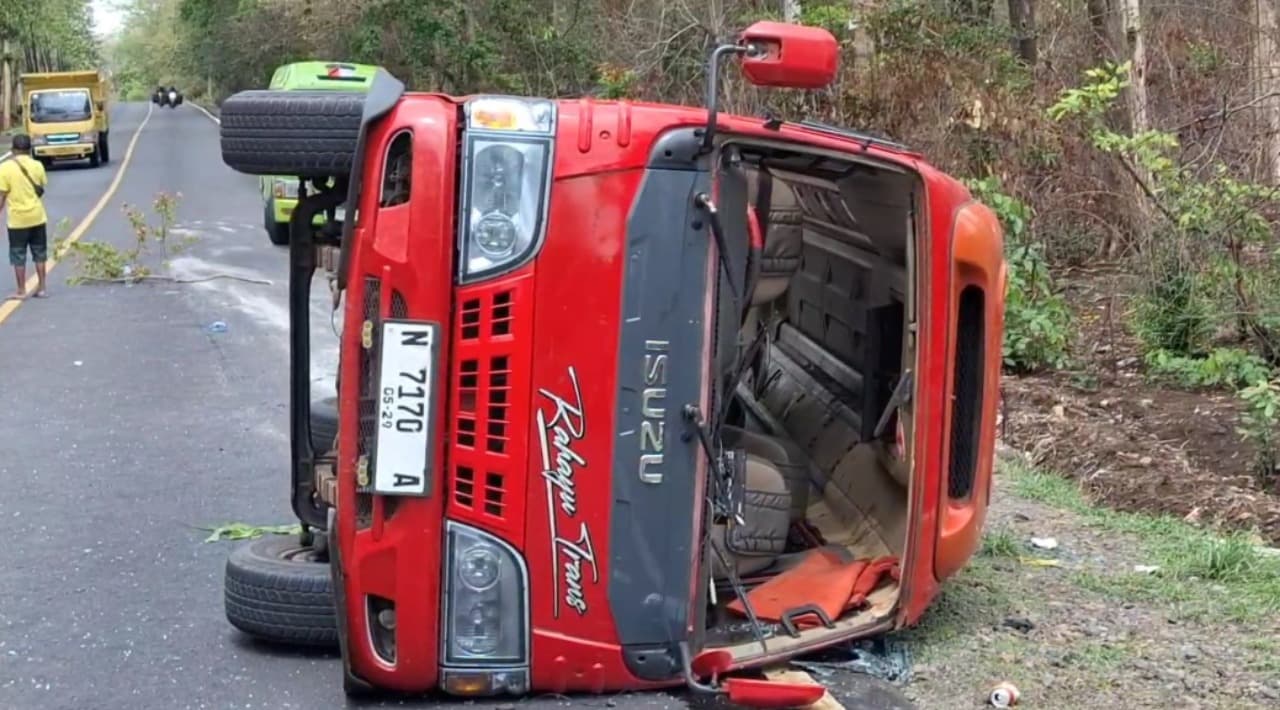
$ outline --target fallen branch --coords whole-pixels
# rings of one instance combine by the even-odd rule
[[[147,275],[113,278],[83,277],[79,282],[110,283],[132,283],[147,280],[154,280],[180,284],[189,284],[205,282],[221,279],[226,279],[260,285],[273,285],[273,281],[238,276],[227,274],[216,274],[210,276],[191,279],[181,279],[169,276],[153,275]]]

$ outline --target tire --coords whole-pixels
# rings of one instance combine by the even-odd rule
[[[271,535],[249,542],[235,549],[228,558],[225,568],[224,585],[225,614],[233,626],[251,636],[269,642],[299,646],[334,647],[338,641],[336,614],[329,563],[312,560],[315,550],[301,546],[295,537]]]
[[[306,178],[322,178],[349,174],[353,164],[362,118],[364,94],[350,92],[313,92],[253,90],[238,93],[226,100],[221,107],[221,146],[224,163],[240,172],[258,176],[288,175]]]
[[[101,155],[101,162],[105,164],[109,163],[110,157],[108,133],[104,132],[100,136],[98,144],[99,151]]]
[[[338,433],[338,408],[336,396],[312,402],[310,425],[313,450],[318,454],[322,455],[328,453],[333,446]]]
[[[98,149],[95,147],[94,151],[90,154],[89,159],[90,167],[94,168],[98,167],[101,163],[101,155]]]
[[[288,223],[280,223],[275,220],[273,200],[269,200],[265,203],[264,212],[264,227],[267,233],[269,240],[273,245],[280,246],[288,246],[290,239],[290,229]]]

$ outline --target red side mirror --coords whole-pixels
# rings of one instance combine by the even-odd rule
[[[720,649],[716,650],[704,651],[694,658],[691,664],[692,671],[696,677],[703,678],[715,677],[725,673],[732,667],[733,655],[727,650]]]
[[[753,708],[802,708],[812,705],[820,700],[826,693],[824,686],[744,678],[731,678],[724,681],[723,686],[730,702],[737,705]]]
[[[768,21],[754,23],[740,34],[740,42],[747,50],[741,59],[743,72],[751,83],[760,86],[812,89],[826,87],[835,77],[839,55],[839,45],[831,33],[821,28]]]

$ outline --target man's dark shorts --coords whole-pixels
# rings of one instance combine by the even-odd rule
[[[36,263],[43,263],[47,261],[48,255],[47,233],[45,223],[31,228],[19,229],[10,228],[8,232],[9,242],[9,261],[12,266],[26,266],[27,249],[30,249],[32,260]]]

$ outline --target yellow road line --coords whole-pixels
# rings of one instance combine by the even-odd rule
[[[64,240],[66,245],[78,242],[88,230],[116,192],[130,162],[139,139],[152,114],[154,106],[149,103],[147,113],[132,137],[111,183],[98,201],[89,212]],[[0,324],[4,323],[26,301],[8,300],[0,304]],[[46,266],[47,274],[52,272],[62,254],[51,246],[52,252]],[[28,278],[25,287],[28,294],[32,293],[38,284],[38,278],[34,275]],[[0,289],[0,293],[8,289]]]

